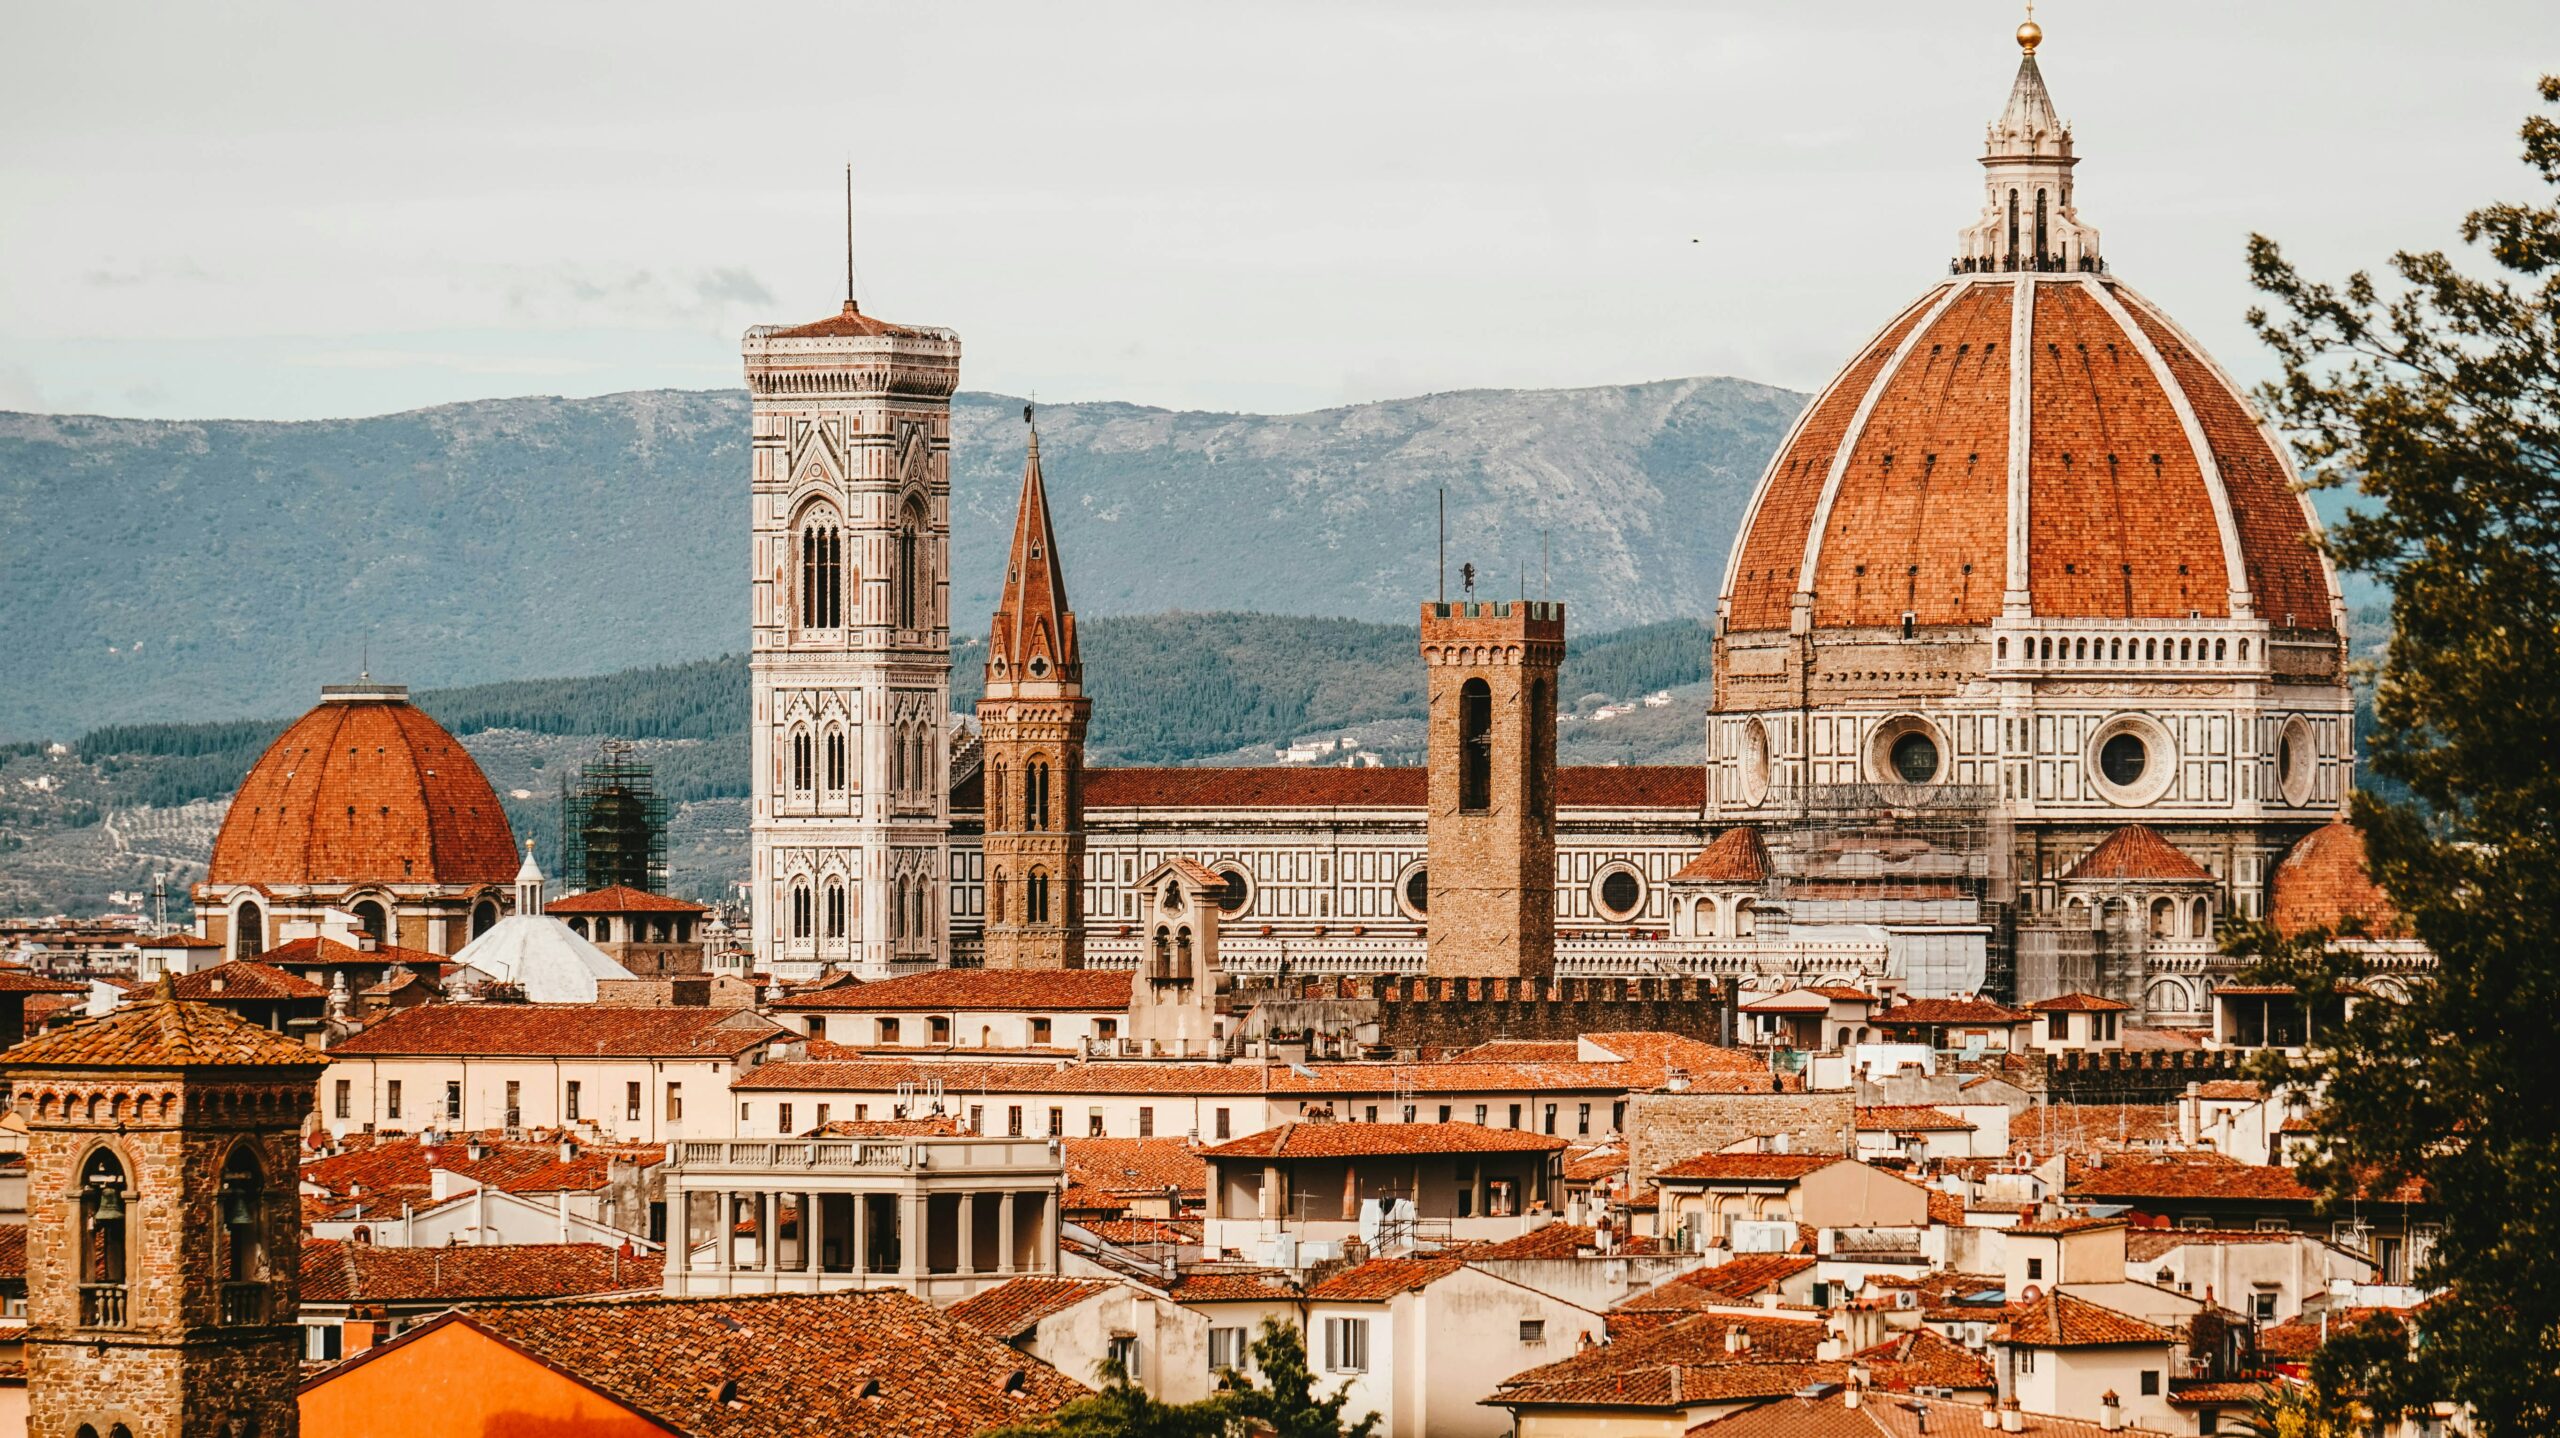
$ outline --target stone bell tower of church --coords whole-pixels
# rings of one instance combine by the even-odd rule
[[[1432,977],[1539,977],[1553,971],[1556,878],[1556,682],[1565,651],[1565,608],[1559,601],[1427,602],[1420,611],[1420,645],[1428,683],[1427,974]]]
[[[957,380],[961,344],[951,331],[879,321],[848,297],[840,313],[805,325],[753,327],[742,343],[752,407],[752,945],[755,965],[780,978],[807,978],[835,966],[875,977],[948,957],[948,408]]]
[[[1079,968],[1083,966],[1082,880],[1085,864],[1082,769],[1089,702],[1081,690],[1081,655],[1048,506],[1035,428],[1031,433],[1002,600],[993,617],[983,697],[978,707],[983,748],[984,846],[987,904],[983,960],[987,968]]]
[[[298,1431],[299,1128],[312,1109],[325,1055],[215,1007],[175,1000],[164,977],[159,993],[33,1039],[0,1056],[13,1110],[27,1128],[27,1428],[32,1438],[220,1438],[225,1435],[290,1438]]]

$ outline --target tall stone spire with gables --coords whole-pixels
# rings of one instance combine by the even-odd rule
[[[1986,201],[1978,221],[1960,234],[1956,271],[2094,271],[2102,268],[2098,230],[2080,222],[2075,210],[2073,170],[2078,162],[2069,127],[2059,119],[2035,57],[2042,31],[2031,18],[2016,33],[2023,57],[2002,115],[1989,126],[1981,162],[1985,169]]]
[[[990,968],[1071,968],[1083,966],[1082,887],[1085,841],[1082,825],[1082,766],[1089,702],[1082,693],[1080,651],[1045,491],[1037,431],[1028,434],[1026,461],[1003,594],[991,626],[984,695],[978,708],[982,738],[984,802],[984,964]]]

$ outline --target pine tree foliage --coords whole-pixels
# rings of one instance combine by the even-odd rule
[[[2284,370],[2261,396],[2294,433],[2315,485],[2360,491],[2363,499],[2329,537],[2339,560],[2390,585],[2395,632],[2377,686],[2371,762],[2408,797],[2383,803],[2368,791],[2354,807],[2379,881],[2440,965],[2403,1003],[2366,1002],[2288,1075],[2318,1091],[2325,1152],[2308,1172],[2338,1203],[2415,1178],[2426,1184],[2444,1224],[2421,1278],[2449,1291],[2414,1315],[2415,1336],[2345,1345],[2319,1365],[2328,1393],[2387,1415],[2434,1396],[2468,1403],[2485,1438],[2560,1433],[2560,1114],[2548,1022],[2560,1009],[2560,955],[2549,934],[2560,900],[2560,252],[2560,122],[2538,113],[2523,124],[2524,157],[2548,190],[2541,203],[2497,203],[2470,213],[2460,231],[2504,273],[2480,278],[2441,252],[2395,254],[2387,282],[2359,272],[2339,285],[2306,280],[2265,237],[2251,241],[2253,280],[2279,312],[2250,315]],[[2357,978],[2357,965],[2320,939],[2290,944],[2259,928],[2234,939],[2313,995]],[[2558,76],[2541,81],[2541,99],[2560,106]]]
[[[1374,1412],[1346,1425],[1341,1415],[1349,1394],[1347,1382],[1329,1396],[1319,1394],[1299,1327],[1276,1318],[1265,1318],[1251,1348],[1257,1373],[1250,1379],[1232,1370],[1223,1371],[1220,1390],[1206,1398],[1179,1406],[1158,1401],[1134,1383],[1115,1356],[1099,1364],[1100,1389],[1035,1421],[998,1430],[992,1438],[1247,1438],[1371,1438],[1380,1420]]]

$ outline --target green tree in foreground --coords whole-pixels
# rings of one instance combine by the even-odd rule
[[[2460,231],[2505,273],[2477,279],[2439,252],[2395,254],[2389,291],[2364,272],[2337,286],[2305,280],[2263,236],[2251,240],[2252,279],[2282,313],[2249,317],[2282,362],[2283,377],[2261,395],[2295,434],[2315,486],[2361,491],[2362,500],[2329,539],[2340,562],[2389,583],[2395,632],[2377,688],[2373,767],[2412,796],[2400,805],[2360,796],[2354,809],[2379,881],[2441,966],[2404,1004],[2366,1003],[2289,1077],[2322,1090],[2324,1154],[2307,1175],[2337,1202],[2422,1177],[2445,1221],[2422,1278],[2448,1292],[2416,1315],[2416,1340],[2365,1343],[2329,1356],[2314,1371],[2329,1397],[2347,1396],[2384,1415],[2417,1398],[2446,1395],[2471,1405],[2486,1438],[2560,1433],[2560,1066],[2547,1030],[2560,1007],[2560,839],[2560,305],[2560,206],[2544,204],[2495,204],[2470,213]],[[2354,971],[2322,945],[2283,947],[2260,929],[2239,939],[2313,995]],[[2560,123],[2536,113],[2523,125],[2524,157],[2550,189],[2560,192]],[[2560,78],[2543,79],[2541,99],[2560,105]]]
[[[1317,1397],[1301,1331],[1294,1325],[1267,1317],[1251,1347],[1260,1383],[1227,1369],[1222,1391],[1192,1404],[1163,1404],[1131,1382],[1123,1364],[1107,1358],[1098,1371],[1102,1387],[1093,1394],[1072,1401],[1035,1422],[994,1431],[990,1438],[1222,1438],[1226,1435],[1270,1434],[1278,1438],[1369,1438],[1379,1420],[1374,1413],[1347,1427],[1340,1418],[1349,1385],[1329,1398]]]

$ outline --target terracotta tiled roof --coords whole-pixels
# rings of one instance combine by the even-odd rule
[[[790,1031],[752,1010],[697,1008],[609,1008],[575,1004],[435,1004],[397,1012],[332,1048],[330,1057],[436,1055],[636,1057],[731,1057]]]
[[[1427,802],[1427,771],[1421,767],[1323,768],[1294,767],[1098,768],[1087,770],[1085,800],[1088,809],[1159,807],[1240,809],[1310,807],[1421,809]],[[1704,769],[1690,766],[1573,766],[1558,769],[1557,802],[1561,808],[1703,809]]]
[[[1809,1254],[1744,1254],[1718,1265],[1696,1269],[1629,1298],[1612,1310],[1613,1323],[1617,1314],[1685,1314],[1752,1301],[1765,1293],[1777,1291],[1785,1281],[1815,1267],[1819,1259]]]
[[[362,949],[317,936],[298,939],[273,947],[255,956],[258,962],[277,968],[356,968],[385,967],[397,964],[427,975],[439,974],[451,965],[451,959],[423,950],[383,944],[370,949]]]
[[[1065,1311],[1118,1286],[1110,1280],[1024,1277],[982,1291],[949,1307],[948,1316],[1007,1343],[1045,1318]]]
[[[1856,1409],[1848,1407],[1841,1392],[1832,1392],[1818,1398],[1788,1395],[1688,1429],[1689,1438],[1926,1438],[1999,1432],[1997,1424],[1985,1426],[1984,1415],[1998,1410],[1943,1397],[1918,1397],[1870,1389]],[[2095,1422],[2025,1413],[2021,1431],[2031,1438],[2167,1438],[2167,1431],[2128,1425],[2110,1430]]]
[[[661,1284],[662,1262],[658,1255],[623,1255],[615,1248],[597,1244],[464,1245],[405,1248],[323,1239],[305,1239],[300,1256],[301,1300],[307,1304],[385,1303],[402,1304],[534,1299],[654,1290]]]
[[[256,961],[236,960],[177,977],[173,982],[178,998],[211,1003],[249,1001],[324,1000],[328,995],[327,988],[278,968]]]
[[[1964,1200],[1957,1195],[1933,1186],[1927,1189],[1928,1217],[1932,1224],[1954,1227],[1966,1226],[1966,1208]]]
[[[1299,1292],[1288,1273],[1280,1270],[1235,1270],[1197,1269],[1185,1272],[1170,1291],[1175,1301],[1185,1303],[1230,1302],[1264,1302],[1293,1300]]]
[[[2069,1165],[2067,1196],[2112,1201],[2136,1201],[2148,1199],[2212,1199],[2310,1204],[2317,1196],[2300,1184],[2289,1169],[2240,1163],[2227,1159],[2204,1162],[2201,1154],[2177,1161],[2139,1161],[2111,1158],[2103,1167],[2076,1163]]]
[[[552,915],[613,914],[637,912],[698,915],[708,912],[705,905],[625,885],[613,885],[602,889],[569,895],[547,902],[542,911]]]
[[[1832,1164],[1847,1161],[1837,1154],[1712,1153],[1693,1156],[1656,1171],[1655,1181],[1762,1182],[1793,1182]]]
[[[1676,1408],[1699,1404],[1781,1396],[1812,1384],[1845,1382],[1846,1362],[1812,1362],[1826,1330],[1820,1321],[1791,1321],[1710,1313],[1628,1335],[1505,1379],[1486,1403],[1519,1407]],[[1750,1337],[1744,1353],[1728,1353],[1728,1333],[1737,1327]]]
[[[844,338],[876,338],[883,337],[935,339],[944,337],[934,330],[891,323],[862,313],[854,302],[848,300],[840,312],[810,323],[773,329],[764,337],[777,339]]]
[[[1854,1355],[1868,1366],[1873,1386],[1903,1392],[1925,1387],[1965,1390],[1995,1390],[1997,1377],[1987,1358],[1924,1326]]]
[[[2409,933],[2405,920],[2370,874],[2362,833],[2344,821],[2332,821],[2300,839],[2276,867],[2272,878],[2269,920],[2283,932],[2296,933],[2315,928],[2337,930],[2359,923],[2372,938],[2404,938]]]
[[[2129,1011],[2130,1005],[2099,996],[2082,993],[2070,993],[2029,1003],[2026,1008],[2033,1013],[2065,1012],[2087,1012],[2096,1013]]]
[[[1735,827],[1720,835],[1672,876],[1673,882],[1711,884],[1759,884],[1770,876],[1769,856],[1757,829],[1749,827]]]
[[[1877,1023],[1912,1025],[1975,1025],[1992,1026],[2013,1025],[2025,1022],[2029,1015],[1990,1000],[1945,998],[1906,999],[1890,1008],[1879,1010],[1873,1016]]]
[[[961,1131],[957,1119],[949,1116],[932,1116],[920,1118],[876,1120],[832,1120],[809,1130],[806,1136],[835,1138],[960,1136]]]
[[[2302,1316],[2259,1330],[2258,1346],[2261,1357],[2269,1363],[2306,1363],[2322,1344],[2324,1331],[2332,1337],[2379,1318],[2405,1320],[2409,1310],[2385,1307],[2351,1307],[2329,1312],[2325,1326],[2318,1315]]]
[[[2176,1106],[2168,1104],[2058,1104],[2033,1106],[2011,1115],[2010,1147],[2042,1158],[2057,1153],[2109,1153],[2176,1144],[2181,1140]]]
[[[782,1433],[857,1438],[971,1433],[1036,1418],[1088,1390],[1074,1380],[901,1290],[814,1295],[546,1303],[469,1310],[456,1320],[467,1322],[688,1438],[767,1438]]]
[[[1081,678],[1080,652],[1041,470],[1037,430],[1029,434],[1013,539],[1008,553],[1005,581],[991,625],[987,678],[999,687],[1028,680],[1074,683]]]
[[[2128,1234],[2127,1259],[2129,1265],[2154,1262],[2175,1249],[2191,1245],[2217,1246],[2259,1244],[2292,1244],[2302,1236],[2291,1230],[2249,1230],[2170,1228],[2135,1228]]]
[[[19,967],[0,967],[0,993],[62,995],[86,994],[87,985],[45,977]]]
[[[2042,1295],[2035,1303],[2014,1303],[2003,1309],[2004,1325],[1993,1333],[1994,1341],[2033,1347],[2078,1347],[2173,1343],[2177,1337],[2167,1329],[2056,1290]]]
[[[2271,1379],[2173,1383],[2168,1400],[2173,1406],[2230,1405],[2245,1405],[2270,1392],[2277,1384]]]
[[[1417,1291],[1464,1266],[1463,1260],[1451,1258],[1380,1258],[1331,1274],[1310,1287],[1307,1295],[1311,1300],[1345,1302],[1382,1302],[1405,1293]]]
[[[2201,1083],[2197,1096],[2203,1100],[2253,1102],[2263,1100],[2266,1095],[2264,1085],[2255,1080],[2214,1080]]]
[[[2299,628],[2327,629],[2334,599],[2286,460],[2270,443],[2244,398],[2142,297],[2107,276],[1997,276],[1937,284],[1844,367],[1768,465],[1725,584],[1728,625],[1735,631],[1784,629],[1809,556],[1816,628],[1890,628],[1910,611],[1921,625],[1984,625],[1998,613],[2012,525],[2026,536],[2028,602],[2037,617],[2129,619],[2227,615],[2233,589],[2250,590],[2259,613]],[[2031,337],[2012,345],[2013,301],[2032,285]],[[2226,503],[2242,575],[2224,573]],[[2027,363],[2025,406],[2012,405],[2013,364]],[[2024,476],[2025,515],[2012,515],[2012,465]],[[2208,462],[2221,480],[2219,498],[2204,476]]]
[[[432,1186],[431,1170],[441,1169],[501,1191],[528,1194],[599,1191],[607,1186],[616,1165],[646,1167],[664,1161],[664,1144],[575,1145],[573,1156],[563,1158],[561,1143],[514,1141],[484,1137],[477,1140],[481,1158],[471,1158],[472,1137],[462,1135],[431,1146],[416,1137],[385,1138],[302,1164],[301,1182],[336,1197],[407,1198],[423,1204]]]
[[[318,1051],[212,1005],[155,997],[128,999],[107,1014],[70,1023],[0,1053],[0,1071],[31,1068],[260,1066],[323,1069],[330,1060]]]
[[[1203,1150],[1205,1158],[1313,1158],[1513,1152],[1556,1152],[1566,1148],[1566,1140],[1520,1130],[1498,1129],[1467,1123],[1319,1123],[1291,1122]]]
[[[1202,1224],[1197,1220],[1171,1220],[1150,1218],[1089,1219],[1077,1225],[1103,1241],[1124,1246],[1140,1246],[1162,1244],[1198,1246],[1203,1239]]]
[[[2148,826],[2133,824],[2116,829],[2088,851],[2065,872],[2063,880],[2141,880],[2181,883],[2211,883],[2214,877],[2195,860]]]
[[[1855,1124],[1858,1129],[1893,1133],[1946,1132],[1970,1132],[1978,1127],[1971,1122],[1929,1105],[1881,1105],[1877,1106],[1859,1106],[1855,1111]]]
[[[1498,1260],[1570,1258],[1598,1253],[1598,1230],[1593,1226],[1552,1221],[1509,1239],[1469,1246],[1462,1255],[1472,1263]],[[1643,1254],[1663,1251],[1661,1241],[1647,1236],[1621,1234],[1611,1254]]]
[[[26,1250],[26,1223],[22,1222],[0,1224],[0,1280],[24,1280],[27,1275]]]
[[[2129,1226],[2127,1220],[2121,1217],[2088,1217],[2084,1216],[2044,1219],[2021,1222],[2005,1230],[2012,1234],[2059,1237]]]
[[[1131,973],[1124,970],[1043,970],[943,969],[787,997],[778,1007],[793,1011],[1074,1010],[1104,1012],[1126,1010],[1130,1001]]]
[[[1620,1143],[1611,1142],[1568,1150],[1562,1177],[1569,1181],[1588,1182],[1624,1174],[1628,1168],[1629,1158],[1626,1148]]]
[[[1208,1173],[1198,1147],[1184,1140],[1172,1138],[1068,1138],[1060,1141],[1068,1181],[1117,1195],[1162,1194],[1169,1186],[1188,1198],[1204,1194]]]
[[[322,702],[285,730],[252,766],[227,811],[206,871],[210,884],[495,884],[510,881],[520,860],[503,809],[476,762],[449,733],[403,699]]]

